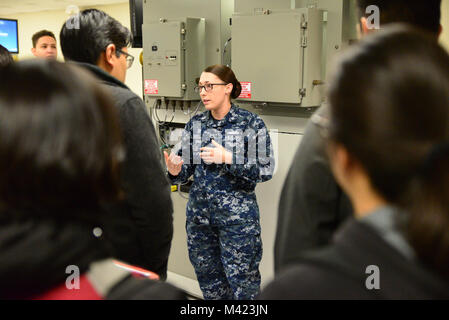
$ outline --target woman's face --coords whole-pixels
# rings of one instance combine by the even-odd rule
[[[217,76],[215,74],[207,72],[203,72],[201,75],[198,86],[203,86],[212,85],[208,92],[205,88],[201,89],[200,96],[203,103],[206,109],[212,111],[216,111],[227,105],[230,101],[230,95],[232,91],[232,84],[227,84]]]

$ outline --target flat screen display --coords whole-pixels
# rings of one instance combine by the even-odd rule
[[[5,19],[0,19],[0,44],[6,48],[10,53],[19,53],[18,32],[18,24],[17,20]]]

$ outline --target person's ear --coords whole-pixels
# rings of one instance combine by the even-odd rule
[[[116,47],[114,44],[110,44],[106,47],[105,54],[105,63],[106,63],[110,66],[114,66],[117,58],[116,53]]]
[[[31,50],[32,53],[35,57],[36,55],[36,48],[33,47]]]
[[[227,95],[231,95],[233,89],[233,85],[232,83],[228,83],[225,87],[225,94]]]
[[[345,147],[338,143],[330,143],[328,147],[328,152],[331,163],[332,171],[336,180],[345,190],[349,183],[350,184],[353,173],[356,166],[356,162]]]

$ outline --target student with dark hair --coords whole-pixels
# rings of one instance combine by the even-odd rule
[[[11,55],[7,49],[1,45],[0,46],[0,67],[3,67],[8,65],[13,62],[13,59]]]
[[[42,30],[35,33],[32,37],[32,42],[33,46],[31,50],[34,56],[38,58],[44,58],[57,59],[57,47],[55,35],[50,31],[46,30]]]
[[[191,187],[186,211],[187,219],[186,226],[188,241],[189,256],[205,299],[253,299],[259,292],[261,279],[259,269],[259,265],[262,255],[259,213],[255,191],[256,184],[271,179],[274,171],[274,160],[270,137],[263,120],[258,116],[231,103],[241,94],[241,85],[237,80],[233,71],[224,65],[214,65],[205,69],[196,88],[207,111],[192,118],[186,125],[179,151],[173,150],[169,157],[165,151],[165,159],[169,176],[173,184],[184,184],[193,174],[193,183]]]
[[[107,94],[89,73],[74,66],[52,61],[23,61],[0,69],[0,77],[7,80],[0,87],[0,199],[0,299],[165,299],[186,298],[184,293],[168,284],[147,280],[140,281],[115,265],[112,259],[116,253],[107,238],[115,236],[106,227],[110,219],[110,214],[101,209],[102,203],[119,201],[121,194],[119,171],[123,163],[123,148],[117,111]]]
[[[356,219],[350,219],[337,232],[331,245],[326,248],[304,255],[298,264],[282,272],[263,292],[260,299],[449,299],[449,54],[428,34],[400,26],[368,37],[341,57],[331,84],[329,94],[330,118],[316,115],[313,119],[326,139],[333,174],[351,201]]]
[[[324,146],[324,141],[319,134],[318,128],[315,123],[309,121],[300,145],[297,150],[282,190],[280,199],[275,246],[275,271],[277,272],[290,263],[295,261],[299,255],[305,251],[323,246],[329,243],[334,233],[342,222],[353,215],[353,210],[348,198],[336,182],[331,172]],[[395,22],[405,22],[431,33],[436,38],[441,33],[440,18],[440,10],[441,0],[417,1],[393,0],[358,0],[357,5],[360,16],[360,28],[363,35],[376,30],[370,28],[367,18],[372,12],[366,13],[367,6],[376,5],[380,11],[380,27]],[[320,115],[326,115],[329,109],[325,105],[315,112]]]
[[[126,154],[121,177],[121,186],[125,195],[124,200],[119,204],[107,206],[113,225],[111,231],[114,235],[113,244],[119,252],[119,258],[129,263],[137,265],[158,273],[161,278],[165,278],[173,231],[172,205],[168,180],[162,167],[161,155],[153,125],[147,113],[143,101],[124,84],[127,69],[132,65],[133,58],[126,50],[131,41],[130,31],[104,12],[94,9],[88,9],[71,18],[64,24],[60,33],[60,41],[65,60],[72,62],[91,72],[109,93],[117,108],[123,133],[123,140]]]

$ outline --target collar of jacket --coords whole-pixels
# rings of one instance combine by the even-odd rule
[[[95,65],[87,63],[79,62],[75,62],[71,61],[70,63],[72,63],[90,71],[92,73],[100,80],[112,85],[121,87],[130,90],[125,84],[102,69]]]
[[[229,112],[226,115],[224,119],[220,120],[215,120],[211,114],[211,112],[209,111],[204,112],[203,117],[202,115],[201,121],[206,122],[206,126],[209,127],[220,127],[225,126],[226,123],[237,123],[238,119],[238,113],[237,115],[238,107],[233,103],[231,103],[231,107]]]

